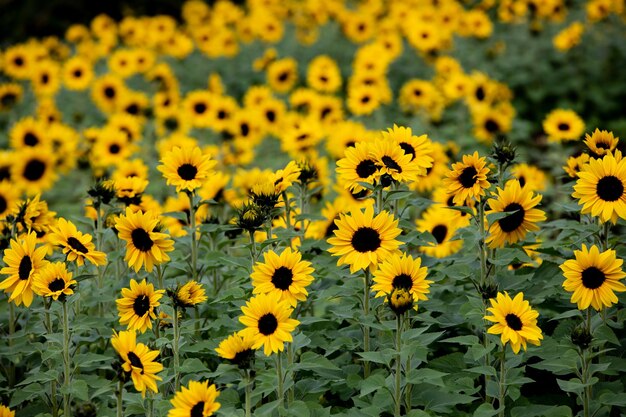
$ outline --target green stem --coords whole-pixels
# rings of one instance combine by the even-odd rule
[[[506,359],[506,345],[503,345],[502,356],[500,362],[500,368],[499,391],[499,417],[505,417],[505,406],[506,384],[506,369],[505,365]]]
[[[163,271],[160,264],[158,265],[156,265],[156,274],[158,289],[164,289],[164,282]]]
[[[146,417],[153,417],[154,415],[154,401],[151,393],[148,393],[146,400],[147,400]]]
[[[588,384],[589,365],[589,361],[588,356],[585,349],[581,352],[582,368],[582,384]],[[585,386],[583,392],[583,417],[590,417],[590,407],[591,391],[589,386]]]
[[[376,214],[378,214],[382,211],[383,207],[383,187],[379,185],[375,191],[375,194]]]
[[[246,382],[245,389],[245,417],[252,417],[251,408],[252,385],[253,381],[250,371],[246,369],[245,374],[245,384]]]
[[[50,380],[51,404],[51,412],[53,417],[58,417],[57,387],[57,380]],[[53,333],[52,323],[51,319],[50,310],[51,301],[48,297],[44,297],[43,301],[44,303],[44,313],[46,332],[49,335]],[[51,359],[48,362],[48,369],[52,369],[53,363]]]
[[[294,360],[294,356],[293,343],[287,343],[287,353],[288,369],[292,369],[293,364]],[[287,403],[289,407],[294,401],[295,399],[295,390],[294,386],[295,384],[295,379],[292,384],[288,391],[288,398]],[[294,379],[293,370],[292,372],[292,379]]]
[[[402,327],[402,316],[397,314],[396,321],[396,336],[395,343],[396,347],[395,380],[395,388],[394,392],[395,408],[394,417],[401,417],[401,396],[402,392],[401,385],[401,355],[402,347],[401,343]]]
[[[9,334],[8,341],[9,351],[13,351],[13,343],[14,335],[16,330],[15,325],[15,307],[13,302],[9,302]],[[15,381],[15,366],[12,360],[9,366],[8,381],[9,388],[13,388]]]
[[[276,357],[276,361],[277,379],[278,380],[277,387],[278,411],[281,417],[284,415],[283,409],[284,409],[284,377],[282,367],[282,353],[278,352]]]
[[[63,312],[63,344],[64,378],[64,391],[63,395],[64,417],[70,417],[70,404],[71,366],[69,349],[70,347],[69,316],[68,311],[67,302],[62,302]]]
[[[180,387],[179,384],[179,370],[180,366],[179,349],[179,342],[180,334],[178,318],[178,306],[174,305],[173,317],[172,321],[173,325],[173,334],[174,332],[172,348],[175,375],[174,380],[175,392],[178,392]]]
[[[609,240],[611,224],[610,222],[605,222],[602,228],[602,246],[601,244],[602,251],[606,251],[610,248],[609,244]]]
[[[406,409],[409,413],[412,408],[412,384],[411,384],[407,382],[405,384],[405,399]],[[411,357],[409,353],[409,357],[407,359],[405,371],[408,377],[409,370],[412,369],[411,366]]]
[[[196,232],[196,222],[194,200],[194,196],[193,192],[188,192],[187,194],[189,198],[190,205],[189,214],[190,227],[191,249],[191,268],[192,276],[193,280],[197,280],[198,273],[197,268],[197,255]]]
[[[257,257],[256,250],[256,243],[254,239],[254,232],[253,230],[249,230],[250,247],[251,259],[252,268],[253,268],[256,261],[256,255]]]
[[[365,271],[364,283],[363,306],[363,317],[366,321],[369,315],[370,309],[369,303],[370,299],[370,293],[369,271],[367,268]],[[368,324],[364,322],[363,329],[363,342],[364,352],[370,352],[370,329]],[[370,363],[364,358],[364,379],[370,376]]]
[[[123,417],[123,392],[124,382],[120,379],[118,383],[118,387],[116,393],[116,417]]]
[[[479,234],[480,238],[479,243],[479,254],[480,266],[481,270],[480,281],[481,285],[485,285],[487,281],[487,262],[485,250],[485,223],[484,206],[482,200],[478,202],[478,212]]]
[[[103,222],[100,208],[101,204],[99,196],[94,207],[96,210],[96,251],[102,251],[102,222]],[[104,286],[104,269],[96,265],[97,275],[97,283],[99,291],[101,292]],[[104,313],[104,303],[101,298],[101,294],[99,294],[98,311],[99,317],[103,317]]]

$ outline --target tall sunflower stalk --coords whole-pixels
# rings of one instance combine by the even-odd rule
[[[195,213],[196,205],[195,193],[192,191],[186,191],[189,201],[190,208],[189,209],[189,231],[190,235],[191,255],[191,275],[193,280],[197,280],[198,275],[197,262],[198,257],[197,252],[198,248],[196,240],[196,217]]]
[[[71,414],[70,402],[71,398],[70,394],[71,380],[71,363],[70,348],[71,336],[69,326],[69,316],[67,299],[62,302],[62,317],[63,339],[63,358],[64,368],[63,401],[64,416],[70,416]]]
[[[53,331],[50,309],[52,301],[45,296],[43,300],[44,304],[44,326],[47,334],[50,335],[54,332]],[[50,382],[50,386],[51,412],[53,417],[58,417],[57,388],[57,380],[55,379]],[[51,369],[52,365],[52,358],[48,362],[48,368]]]

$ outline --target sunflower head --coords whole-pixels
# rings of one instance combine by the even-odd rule
[[[94,200],[94,206],[101,203],[105,204],[109,204],[115,195],[115,190],[112,181],[107,181],[101,180],[95,183],[88,191],[88,193]]]
[[[584,142],[592,153],[597,157],[601,157],[605,155],[614,151],[618,144],[619,138],[614,137],[613,133],[605,130],[600,130],[596,128],[592,135],[586,134]]]
[[[221,358],[227,359],[228,361],[242,369],[250,369],[254,362],[256,350],[251,347],[254,345],[254,340],[248,336],[243,337],[238,333],[234,333],[227,338],[221,341],[219,345],[215,350]]]
[[[492,149],[491,156],[499,165],[503,166],[507,166],[511,164],[515,161],[516,155],[516,147],[512,146],[511,142],[504,140],[496,140],[493,145]]]
[[[204,287],[196,281],[192,280],[179,287],[174,291],[168,290],[168,294],[176,305],[181,308],[193,307],[209,299],[206,295]]]
[[[237,212],[237,226],[242,229],[252,232],[261,228],[268,219],[268,215],[264,212],[262,208],[253,203],[247,203],[242,206]]]
[[[67,271],[65,263],[61,262],[50,263],[40,270],[34,279],[33,286],[33,291],[37,294],[44,297],[51,297],[55,300],[64,301],[66,297],[72,295],[77,282],[72,279],[72,273]]]
[[[570,337],[573,344],[577,346],[581,349],[584,350],[588,348],[593,340],[593,337],[589,331],[585,326],[576,326],[572,331]]]
[[[394,288],[388,296],[388,301],[389,305],[392,310],[396,315],[400,316],[402,315],[413,307],[413,298],[410,293],[410,292],[403,288]]]

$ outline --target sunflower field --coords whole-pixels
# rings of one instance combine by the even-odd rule
[[[0,417],[82,417],[333,416],[626,417],[626,272],[626,161],[619,136],[626,136],[626,9],[625,0],[250,0],[244,2],[187,0],[177,16],[128,14],[117,22],[105,14],[67,28],[64,37],[38,38],[2,46],[0,59]]]

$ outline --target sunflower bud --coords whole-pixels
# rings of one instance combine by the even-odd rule
[[[208,298],[205,293],[205,289],[197,282],[192,280],[178,287],[174,290],[168,290],[168,294],[176,305],[181,308],[193,307],[207,300]]]
[[[299,173],[298,179],[303,186],[318,180],[319,175],[316,167],[312,165],[307,161],[301,161],[296,164],[300,170],[300,175]]]
[[[91,402],[85,402],[75,406],[74,412],[74,416],[79,417],[97,417],[97,409],[95,405]]]
[[[107,205],[113,198],[115,194],[114,186],[112,181],[99,181],[93,186],[88,190],[88,194],[93,198],[95,202],[99,201]]]
[[[502,138],[495,141],[492,150],[491,157],[499,164],[504,166],[509,165],[513,163],[516,157],[516,148],[509,142]]]
[[[388,296],[388,300],[390,308],[398,315],[401,315],[413,307],[413,298],[411,294],[406,290],[402,288],[395,288]]]
[[[245,204],[242,208],[238,210],[237,217],[237,226],[250,232],[254,231],[261,228],[268,218],[267,214],[263,212],[261,208],[255,204]]]
[[[574,344],[583,350],[587,349],[590,345],[593,339],[592,335],[589,332],[585,327],[579,326],[574,328],[572,332],[570,337],[573,344]]]
[[[493,298],[496,298],[498,291],[498,285],[493,283],[486,283],[488,284],[481,285],[479,286],[479,290],[482,296],[483,300],[489,300]]]
[[[276,190],[275,185],[271,182],[262,182],[254,185],[251,190],[250,194],[255,205],[256,205],[265,213],[269,214],[274,208],[278,202],[280,195]]]

